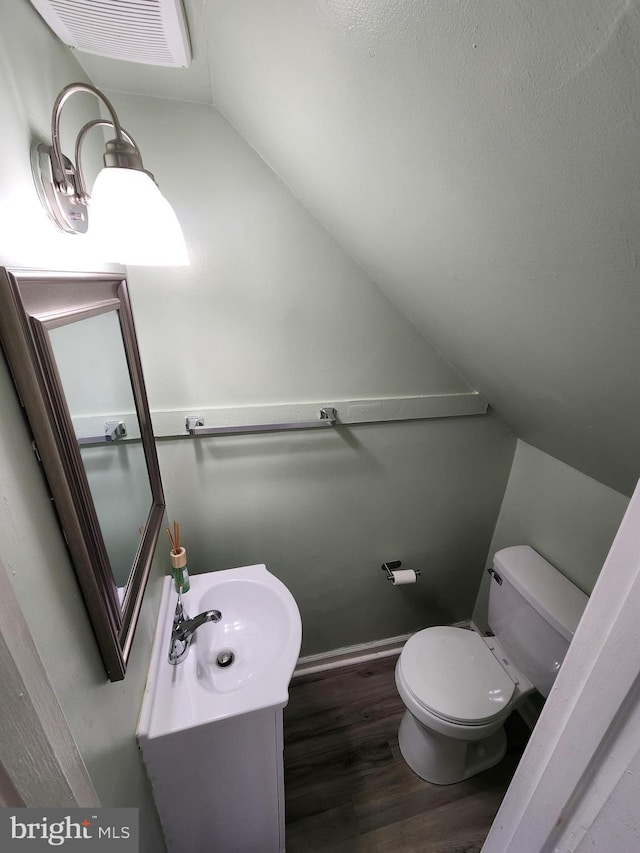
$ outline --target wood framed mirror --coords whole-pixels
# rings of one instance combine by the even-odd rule
[[[164,497],[126,279],[114,273],[56,273],[0,269],[0,339],[31,432],[36,456],[41,462],[110,681],[123,679],[140,608],[164,514]]]

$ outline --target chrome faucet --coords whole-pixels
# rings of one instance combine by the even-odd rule
[[[179,595],[174,617],[168,659],[170,664],[177,665],[185,659],[189,651],[190,645],[196,630],[206,622],[218,622],[222,616],[221,612],[217,610],[211,610],[205,611],[190,619],[184,611],[180,595]]]

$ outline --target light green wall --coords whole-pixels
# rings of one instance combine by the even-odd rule
[[[197,572],[262,562],[288,585],[300,606],[303,625],[303,655],[408,633],[431,624],[444,624],[469,618],[511,460],[512,438],[499,419],[489,416],[376,425],[310,434],[203,439],[196,442],[161,441],[159,451],[170,511],[181,518],[181,535],[188,548],[190,570]],[[396,559],[423,572],[418,584],[394,588],[379,569],[383,561]]]
[[[181,219],[193,263],[188,269],[130,269],[129,276],[151,410],[181,409],[445,393],[469,390],[466,384],[306,210],[219,113],[211,107],[110,93],[124,125],[133,133],[152,172]],[[405,633],[427,624],[469,618],[516,441],[495,415],[361,426],[325,432],[160,441],[159,454],[170,518],[179,518],[192,572],[262,561],[290,586],[302,610],[305,654]],[[383,579],[380,563],[396,558],[425,572],[417,586],[397,590]]]
[[[203,105],[109,93],[124,125],[134,135],[149,169],[174,207],[184,229],[191,265],[185,268],[129,268],[129,277],[151,408],[161,410],[199,406],[234,406],[286,402],[464,392],[470,387],[431,346],[215,109]]]
[[[0,356],[0,556],[13,583],[42,660],[103,805],[141,807],[142,851],[164,850],[146,777],[139,758],[134,734],[146,677],[159,594],[158,564],[145,599],[125,681],[114,684],[107,682],[93,633],[39,467],[34,456],[4,359]],[[52,105],[59,90],[67,83],[85,78],[73,57],[51,34],[28,3],[0,0],[0,123],[2,127],[3,156],[0,160],[0,264],[55,269],[99,268],[95,258],[74,238],[57,233],[38,203],[30,169],[30,144],[48,135]],[[94,104],[82,104],[69,108],[70,124],[95,117]]]
[[[529,544],[587,594],[591,593],[628,504],[628,498],[535,448],[519,440],[487,560],[488,567],[496,550],[512,545]],[[484,575],[474,613],[474,620],[479,627],[486,629],[486,612],[489,576]]]
[[[486,2],[439,0],[237,0],[204,3],[205,36],[202,51],[209,70],[212,100],[311,211],[495,409],[520,438],[630,497],[640,476],[640,439],[638,258],[640,254],[640,206],[638,199],[640,8],[636,0],[493,0]],[[162,96],[164,78],[148,75],[127,87]]]

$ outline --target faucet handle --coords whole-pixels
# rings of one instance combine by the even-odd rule
[[[222,617],[221,611],[214,609],[202,612],[192,619],[185,618],[179,601],[175,613],[169,653],[169,663],[175,665],[183,661],[187,655],[194,635],[197,629],[206,622],[218,622]]]
[[[181,639],[190,639],[198,628],[207,622],[218,622],[222,617],[220,610],[211,610],[202,612],[191,619],[186,619],[174,626],[174,633]]]

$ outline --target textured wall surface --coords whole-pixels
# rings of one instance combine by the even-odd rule
[[[637,261],[640,251],[640,196],[638,192],[640,9],[633,0],[518,0],[403,2],[396,0],[235,0],[186,3],[194,38],[194,68],[168,82],[166,70],[127,75],[116,62],[82,59],[103,86],[156,95],[211,100],[343,246],[477,391],[483,394],[519,437],[619,491],[630,494],[640,474],[640,393],[636,370],[640,359],[640,291]],[[210,96],[200,82],[204,72],[210,73]]]
[[[628,495],[640,475],[640,387],[636,377],[640,354],[640,290],[637,261],[640,250],[640,196],[638,191],[640,8],[629,0],[610,0],[451,2],[274,2],[244,0],[206,5],[213,101],[272,167],[474,387],[484,395],[520,438]]]
[[[180,268],[129,268],[129,277],[152,409],[179,409],[195,405],[228,406],[357,397],[377,397],[469,391],[469,386],[298,201],[222,116],[210,107],[167,100],[142,98],[109,93],[125,126],[134,130],[148,167],[175,208],[185,233],[192,265]],[[174,152],[184,153],[178,164]]]

